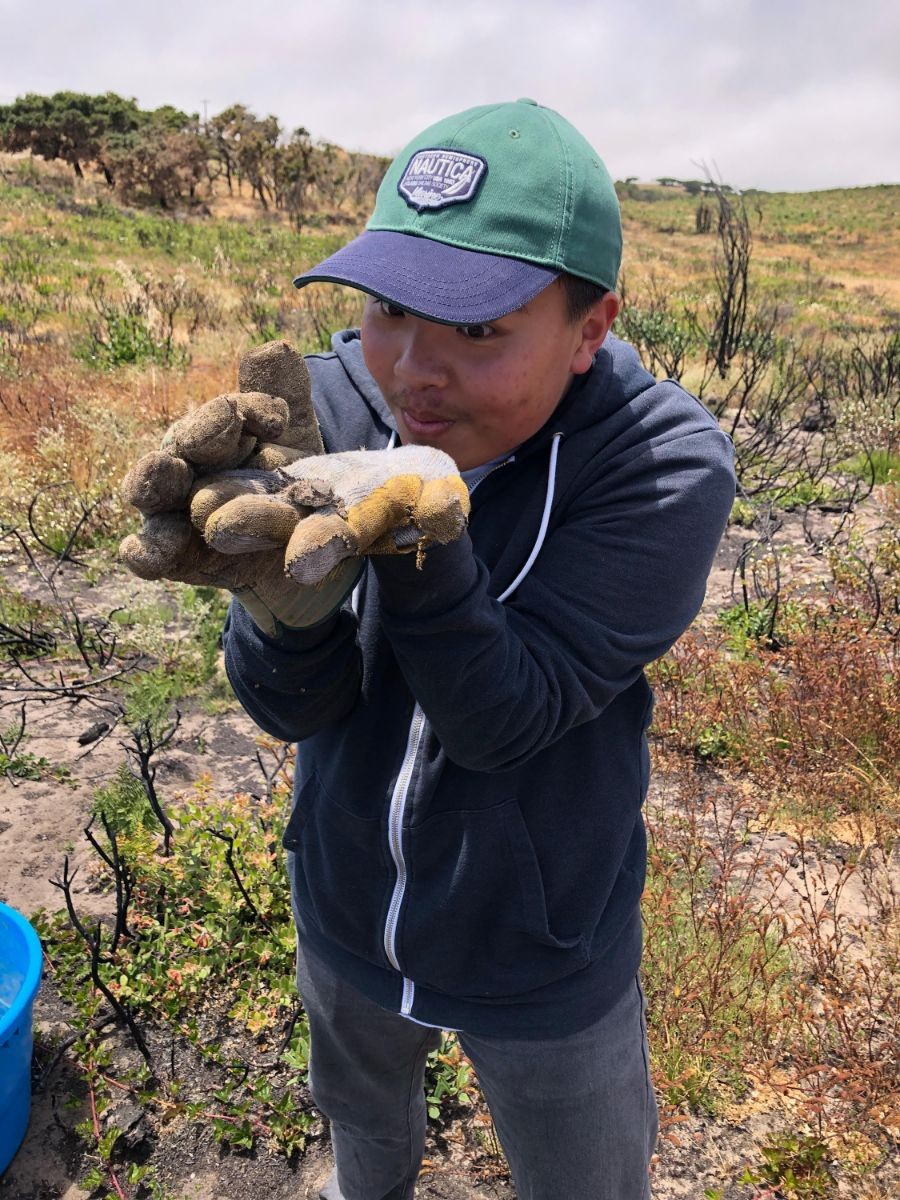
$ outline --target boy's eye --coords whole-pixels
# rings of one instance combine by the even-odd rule
[[[458,332],[462,333],[464,337],[473,340],[480,340],[491,337],[495,332],[492,326],[485,324],[458,326],[457,328]]]
[[[406,311],[399,306],[388,301],[378,299],[376,302],[377,307],[383,315],[394,318],[404,316]]]

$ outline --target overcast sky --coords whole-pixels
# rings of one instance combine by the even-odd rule
[[[697,176],[704,161],[734,186],[797,190],[900,181],[900,4],[893,0],[618,0],[330,0],[321,4],[307,0],[153,0],[140,4],[102,0],[0,0],[0,103],[30,91],[116,91],[150,107],[165,103],[210,116],[234,101],[352,149],[394,154],[427,123],[469,106],[528,95],[564,114],[592,141],[615,177]]]

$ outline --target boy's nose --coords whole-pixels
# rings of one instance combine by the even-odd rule
[[[404,339],[401,351],[395,363],[395,377],[406,386],[410,388],[445,387],[449,378],[449,370],[446,355],[442,352],[438,338],[433,335],[432,331],[410,329]]]

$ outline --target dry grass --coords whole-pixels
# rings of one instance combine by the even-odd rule
[[[880,490],[886,528],[857,543],[847,536],[815,561],[828,586],[779,588],[775,572],[751,605],[686,636],[656,669],[656,783],[647,811],[650,840],[646,958],[656,1076],[670,1122],[693,1109],[736,1120],[761,1110],[780,1128],[827,1146],[856,1197],[887,1195],[875,1177],[898,1126],[898,887],[896,867],[900,749],[898,491],[889,485]],[[353,230],[336,224],[298,242],[279,218],[260,219],[243,198],[216,197],[211,218],[182,221],[106,208],[103,188],[92,179],[76,186],[60,165],[41,166],[28,188],[18,182],[22,164],[0,160],[0,233],[11,256],[0,282],[0,495],[4,521],[27,532],[28,513],[49,546],[61,549],[85,504],[94,507],[77,546],[111,546],[131,520],[117,500],[118,483],[128,466],[187,408],[235,386],[238,358],[247,345],[281,335],[308,349],[326,344],[328,331],[355,322],[359,297],[341,289],[293,293],[289,277]],[[849,330],[889,326],[900,296],[900,236],[888,217],[900,188],[806,197],[762,197],[753,279],[755,294],[778,304],[785,338],[813,331],[839,346]],[[674,193],[654,202],[625,200],[626,279],[634,297],[653,285],[682,306],[711,292],[713,236],[694,233],[695,201]],[[123,346],[134,362],[85,362],[90,280],[104,278],[116,305],[126,299],[121,264],[162,287],[183,274],[194,293],[175,314],[173,336],[179,362],[156,362],[139,325]],[[782,1143],[784,1163],[801,1152]]]

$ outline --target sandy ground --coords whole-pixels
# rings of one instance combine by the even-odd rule
[[[89,817],[93,792],[108,783],[123,761],[126,739],[114,730],[92,747],[81,747],[76,738],[100,720],[115,721],[115,714],[81,708],[66,700],[45,705],[28,721],[28,751],[53,763],[67,762],[72,777],[62,780],[18,781],[15,787],[6,779],[0,785],[0,898],[29,914],[42,907],[55,909],[61,906],[61,893],[51,882],[60,872],[65,854],[81,872],[73,888],[80,907],[99,916],[107,907],[104,898],[91,890],[87,868],[95,856],[82,834]],[[171,795],[188,788],[201,772],[209,774],[214,789],[243,790],[260,787],[261,776],[254,758],[259,731],[241,711],[210,716],[196,711],[184,715],[175,741],[160,758],[156,783],[161,795]]]
[[[59,908],[62,897],[51,881],[59,874],[65,854],[79,871],[74,890],[78,906],[85,914],[102,915],[109,901],[90,887],[90,865],[94,858],[82,835],[95,789],[108,782],[123,760],[124,731],[116,725],[114,712],[101,696],[94,701],[32,700],[26,704],[29,751],[53,764],[66,764],[68,776],[13,783],[0,777],[0,898],[29,914],[41,907]],[[324,1129],[295,1169],[276,1156],[224,1154],[193,1128],[167,1130],[162,1157],[153,1154],[168,1195],[182,1200],[230,1200],[238,1194],[252,1200],[285,1200],[312,1197],[331,1168]],[[722,1189],[722,1200],[743,1200],[754,1195],[753,1188],[736,1183],[744,1164],[758,1160],[758,1141],[773,1127],[770,1113],[735,1111],[728,1123],[689,1117],[663,1130],[654,1175],[654,1195],[660,1200],[700,1200],[706,1189]],[[87,1195],[76,1184],[86,1168],[82,1145],[72,1130],[88,1111],[76,1077],[63,1061],[34,1096],[33,1117],[23,1148],[0,1182],[0,1200],[82,1200]],[[174,797],[202,773],[209,773],[215,791],[259,790],[262,778],[255,759],[257,730],[238,708],[211,717],[194,706],[185,712],[177,736],[159,757],[157,783],[161,796]],[[451,1127],[439,1141],[430,1140],[418,1195],[436,1200],[515,1200],[497,1154],[473,1162],[470,1138],[461,1126]],[[723,540],[709,582],[703,620],[739,597],[733,591],[735,564],[753,534],[733,526]],[[777,537],[796,554],[785,558],[791,573],[802,559],[803,579],[808,583],[826,575],[822,560],[805,552],[800,520],[787,514]],[[113,583],[90,588],[76,571],[69,570],[60,581],[87,611],[107,611],[122,599]],[[49,981],[42,989],[34,1010],[38,1027],[49,1034],[65,1032],[65,1013]],[[90,746],[79,746],[78,736],[103,719],[112,727]],[[16,678],[0,679],[0,702],[18,698]],[[789,911],[799,874],[782,880],[784,907]],[[38,585],[19,576],[10,582],[37,595]],[[777,857],[781,850],[776,839],[765,851]]]

